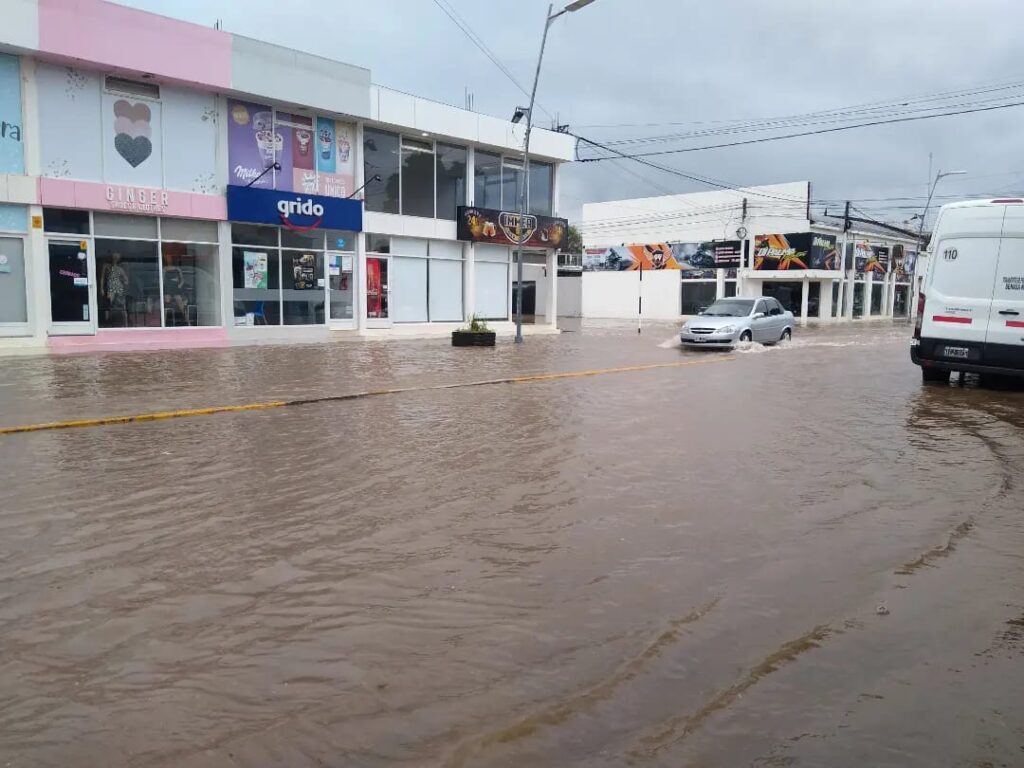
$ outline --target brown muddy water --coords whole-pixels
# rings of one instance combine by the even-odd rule
[[[137,424],[0,436],[0,766],[1024,766],[1024,389],[983,389],[974,382],[925,388],[909,359],[906,326],[868,325],[805,332],[789,347],[700,354],[672,347],[673,328],[587,324],[575,332],[482,350],[457,350],[433,340],[0,360],[0,425],[330,395],[354,391],[692,360],[696,365],[483,387],[417,391],[358,400]]]

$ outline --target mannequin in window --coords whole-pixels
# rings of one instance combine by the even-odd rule
[[[183,272],[176,262],[170,262],[165,266],[163,278],[164,282],[165,308],[169,307],[174,310],[172,324],[189,324],[188,311],[188,301],[186,293],[186,282]]]
[[[122,325],[128,326],[127,303],[127,296],[129,281],[128,275],[121,263],[122,258],[120,252],[115,251],[111,254],[109,262],[105,263],[101,274],[100,283],[102,294],[106,302],[108,322],[111,314],[119,314],[122,319]]]

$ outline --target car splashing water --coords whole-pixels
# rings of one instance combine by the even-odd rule
[[[204,351],[11,359],[0,368],[0,422],[11,424],[402,388],[413,391],[349,401],[140,424],[0,436],[0,628],[0,761],[14,765],[487,766],[1017,764],[1020,753],[1022,652],[1024,391],[954,384],[926,388],[908,358],[908,326],[873,323],[796,330],[794,341],[757,354],[692,351],[661,343],[678,330],[669,325],[583,324],[572,333],[462,351],[437,340],[245,347]],[[619,373],[445,390],[416,389],[443,383],[615,368]]]

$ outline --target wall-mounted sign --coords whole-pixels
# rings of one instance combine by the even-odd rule
[[[651,243],[586,249],[583,261],[583,270],[591,271],[680,270],[682,279],[716,279],[718,269],[725,269],[727,279],[735,278],[735,268],[740,265],[742,250],[741,241],[705,241],[701,242]]]
[[[280,225],[298,231],[308,231],[319,228],[362,231],[362,201],[247,187],[228,186],[227,193],[228,219],[233,221]]]
[[[40,215],[32,215],[31,218],[31,225],[33,229],[43,229],[43,217]]]
[[[517,213],[476,207],[458,206],[457,237],[460,240],[515,246],[522,242],[523,246],[529,248],[558,249],[564,246],[567,240],[568,224],[566,219],[528,214],[522,217]]]
[[[834,271],[841,269],[841,260],[835,236],[814,233],[762,234],[755,238],[753,270],[805,270],[809,269]]]
[[[24,147],[21,105],[21,79],[19,58],[0,53],[0,174],[24,174]]]
[[[147,188],[116,185],[106,185],[106,198],[109,208],[113,210],[135,213],[146,213],[157,214],[164,213],[170,204],[170,193],[164,190]]]

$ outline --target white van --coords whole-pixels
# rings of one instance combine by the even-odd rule
[[[1003,198],[949,204],[942,207],[935,225],[926,274],[918,297],[917,316],[911,351],[912,360],[921,367],[924,382],[948,381],[950,371],[972,372],[1024,377],[1024,198]]]

